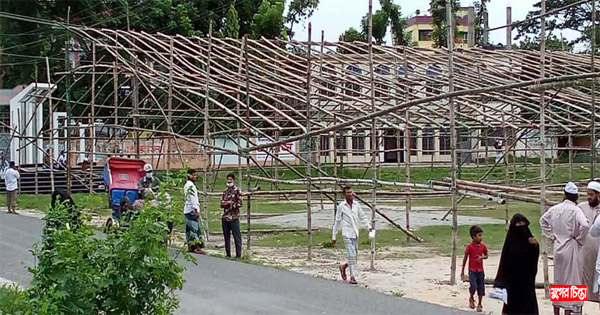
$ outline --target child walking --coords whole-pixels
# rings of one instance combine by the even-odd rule
[[[469,291],[470,295],[469,300],[469,305],[471,309],[475,308],[474,295],[476,291],[478,295],[478,300],[477,311],[480,312],[483,310],[482,303],[482,299],[485,294],[485,276],[483,266],[483,260],[488,258],[488,251],[486,245],[482,242],[483,236],[483,230],[478,226],[475,225],[470,228],[470,234],[472,241],[466,247],[462,265],[461,278],[466,281],[466,278],[464,272],[467,259],[469,262],[468,277],[470,284]]]

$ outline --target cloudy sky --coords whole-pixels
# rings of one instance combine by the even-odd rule
[[[325,39],[328,41],[337,41],[340,34],[350,27],[354,27],[359,29],[361,17],[368,12],[368,0],[320,0],[319,8],[310,19],[312,23],[313,33],[313,40],[319,40],[321,30],[325,30]],[[491,28],[504,25],[506,24],[506,6],[511,4],[512,8],[513,21],[521,20],[525,18],[528,12],[533,9],[533,4],[540,0],[491,0],[488,6],[490,20],[489,24]],[[422,15],[427,14],[430,0],[395,0],[395,2],[401,6],[403,16],[412,15],[418,8]],[[308,36],[307,24],[293,27],[296,33],[295,40],[307,40]],[[505,43],[505,29],[490,32],[490,40],[494,43]],[[471,6],[474,0],[461,0],[461,6]],[[576,34],[569,32],[564,32],[563,36],[569,39],[574,38]],[[374,11],[380,8],[378,0],[373,0],[373,9]],[[391,44],[391,38],[388,31],[388,36],[387,43]],[[517,32],[513,31],[513,38]]]

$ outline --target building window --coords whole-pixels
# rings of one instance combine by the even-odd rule
[[[346,156],[346,150],[347,148],[345,134],[341,134],[336,136],[336,141],[337,155],[340,156]]]
[[[419,30],[419,41],[432,41],[431,36],[432,30]]]
[[[433,155],[434,151],[435,151],[434,142],[434,130],[430,128],[428,128],[423,130],[422,141],[422,154],[425,155]]]
[[[337,81],[338,81],[336,73],[335,67],[331,65],[325,65],[322,69],[322,76],[320,85],[324,88],[320,90],[321,95],[332,96],[336,94],[337,90]]]
[[[329,142],[329,136],[327,135],[321,135],[320,138],[320,155],[323,156],[328,156],[329,154],[330,147]]]
[[[387,83],[390,81],[388,77],[391,73],[389,66],[379,64],[374,70],[376,75],[375,92],[375,98],[389,98],[389,87]]]
[[[353,83],[359,79],[356,77],[362,73],[362,69],[358,66],[354,65],[350,65],[348,66],[347,66],[345,71],[346,73],[346,77],[349,81],[344,84],[346,89],[344,94],[348,95],[349,96],[359,96],[360,94],[360,85],[357,83]]]
[[[418,129],[416,128],[411,128],[410,133],[410,153],[412,156],[417,155],[418,145],[417,147],[418,137]]]
[[[365,133],[363,132],[358,132],[353,134],[352,139],[352,155],[355,156],[362,156],[364,155],[365,147]]]
[[[445,130],[440,130],[439,140],[440,154],[441,155],[450,155],[451,151],[451,145],[450,132]]]

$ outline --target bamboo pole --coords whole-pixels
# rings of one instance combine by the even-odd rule
[[[590,175],[590,180],[593,180],[596,176],[596,161],[597,157],[596,138],[596,127],[595,123],[596,119],[596,108],[595,104],[596,98],[595,91],[596,93],[596,78],[592,79],[591,94],[591,116],[590,120],[591,142],[591,146],[590,148],[591,152]],[[596,6],[596,1],[592,0],[592,21],[591,38],[592,36],[591,45],[591,67],[593,73],[595,71],[596,37],[596,22],[597,17]]]
[[[311,187],[312,189],[311,180],[311,159],[312,161],[311,152],[312,139],[310,136],[306,138],[306,150],[307,154],[306,161],[306,174],[307,196],[306,200],[307,210],[307,221],[308,239],[307,250],[308,260],[312,261],[312,202]],[[311,66],[311,46],[312,26],[309,21],[308,30],[307,59],[306,88],[306,131],[311,132],[311,75],[312,71]]]
[[[540,123],[539,127],[540,131],[540,212],[542,216],[546,212],[545,195],[546,175],[545,166],[546,162],[545,145],[545,98],[544,91],[540,91]],[[545,24],[546,0],[541,0],[541,15],[542,13],[541,21],[540,44],[540,56],[541,60],[540,65],[540,77],[542,80],[545,76],[545,29]],[[549,281],[547,245],[547,239],[542,236],[542,250],[545,298],[549,298]]]
[[[375,215],[377,208],[377,170],[378,148],[376,122],[375,117],[371,121],[371,142],[370,140],[372,165],[371,165],[373,182],[372,191],[372,200],[371,223],[372,228],[375,229]],[[373,60],[373,39],[372,34],[373,30],[372,13],[372,0],[369,0],[369,7],[368,16],[369,20],[368,39],[369,63],[370,83],[370,96],[372,113],[376,112],[375,103],[374,69]],[[370,270],[375,270],[375,246],[376,242],[374,237],[371,241]]]
[[[411,180],[411,135],[409,123],[410,119],[409,112],[407,109],[405,112],[406,119],[406,123],[405,140],[407,150],[405,152],[405,181],[410,184]],[[410,223],[411,199],[410,195],[407,195],[405,202],[406,229],[410,231]],[[410,193],[410,188],[407,188],[405,192]],[[410,237],[407,237],[407,241],[409,241]]]
[[[450,281],[451,285],[456,285],[456,268],[458,227],[457,224],[458,197],[457,190],[457,160],[456,152],[457,140],[455,117],[455,110],[453,98],[449,98],[450,116],[451,150],[451,167],[452,189],[452,248],[451,271]],[[448,27],[448,57],[449,79],[448,85],[449,87],[449,93],[454,92],[454,61],[453,57],[454,45],[454,27]],[[446,4],[446,10],[448,25],[453,25],[453,17],[451,3],[449,0]]]
[[[66,139],[67,143],[66,144],[67,153],[66,174],[67,192],[70,196],[71,192],[71,164],[72,162],[70,157],[71,145],[71,135],[70,122],[72,114],[71,111],[71,81],[73,75],[71,69],[71,64],[69,58],[71,35],[70,31],[67,28],[67,38],[65,50],[65,66],[67,74],[65,78],[65,87],[66,109],[67,118],[66,119],[66,128],[67,132]],[[70,22],[70,13],[72,7],[68,6],[67,19],[67,26]]]
[[[205,89],[206,95],[204,99],[204,125],[203,140],[205,144],[209,144],[210,132],[209,121],[210,91],[211,71],[210,73],[212,46],[212,19],[209,22],[208,46],[207,59],[206,72],[207,78],[206,76]],[[209,229],[209,221],[208,206],[209,198],[207,194],[207,168],[212,158],[209,147],[205,147],[204,151],[203,176],[203,203],[205,222],[207,222],[205,229],[208,239]]]
[[[173,84],[174,86],[173,77],[173,73],[174,45],[174,41],[173,37],[170,37],[169,45],[170,49],[169,59],[170,57],[168,78],[169,82],[168,84],[167,115],[167,130],[172,133],[172,121],[173,99]],[[166,164],[166,170],[167,176],[170,176],[171,168],[171,136],[168,136],[166,145],[167,149]],[[202,151],[206,152],[206,147],[204,147]]]
[[[93,174],[95,155],[95,145],[96,147],[95,138],[95,127],[94,122],[96,114],[95,110],[96,94],[96,46],[95,41],[92,45],[92,63],[91,86],[91,91],[89,123],[91,127],[90,133],[91,152],[89,162],[90,160],[90,168],[89,179],[90,193],[94,193],[93,186]],[[53,168],[51,162],[51,169]],[[52,117],[49,118],[52,119]]]
[[[49,126],[49,142],[50,142],[48,155],[50,155],[50,174],[51,190],[53,191],[55,190],[54,165],[54,131],[54,111],[53,107],[52,98],[48,98]],[[49,87],[49,92],[47,93],[52,93],[53,89],[51,82],[51,78],[50,71],[49,60],[47,56],[45,59],[46,63],[47,73],[47,79]]]
[[[245,84],[246,100],[246,119],[248,119],[250,114],[250,97],[251,93],[250,86],[249,58],[248,49],[248,35],[245,35],[243,39],[244,54],[245,68]],[[251,248],[251,215],[250,217],[251,209],[251,196],[248,194],[246,207],[247,223],[247,242],[246,246],[248,252]],[[251,190],[251,183],[250,178],[251,174],[250,167],[250,156],[251,152],[245,152],[246,156],[246,165],[247,187],[247,191],[250,192]],[[250,148],[250,131],[247,127],[246,132],[246,149]]]

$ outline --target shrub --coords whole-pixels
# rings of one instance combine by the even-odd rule
[[[178,308],[178,300],[174,291],[183,287],[183,267],[169,253],[166,246],[166,223],[160,219],[164,214],[164,208],[146,206],[130,224],[128,229],[115,230],[104,238],[96,236],[92,228],[85,225],[74,228],[67,224],[47,224],[68,221],[69,215],[65,208],[58,207],[49,211],[46,218],[47,226],[44,231],[41,245],[34,250],[38,258],[37,267],[29,269],[34,275],[28,294],[32,313],[46,314],[171,314]],[[189,255],[183,254],[189,259]]]

